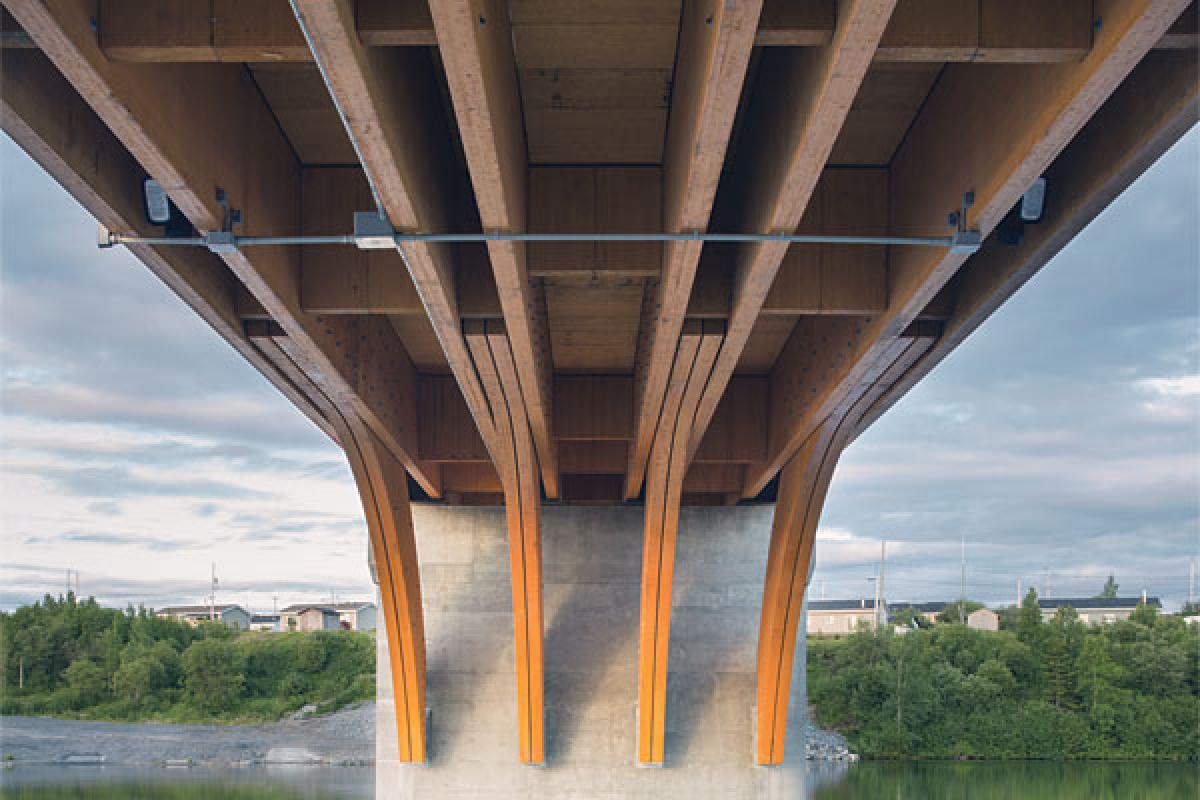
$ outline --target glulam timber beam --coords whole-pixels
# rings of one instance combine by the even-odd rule
[[[979,252],[969,260],[951,282],[953,306],[946,320],[945,333],[932,349],[865,413],[854,434],[859,435],[971,334],[1200,119],[1200,59],[1196,50],[1162,50],[1148,54],[1046,170],[1047,200],[1041,222],[1025,226],[1020,244],[1010,246],[990,237]]]
[[[115,61],[148,62],[267,62],[312,61],[312,56],[286,0],[257,0],[247,3],[240,0],[212,0],[208,2],[179,0],[98,0],[95,15],[100,46],[107,58]]]
[[[343,245],[320,245],[301,248],[301,304],[306,312],[321,314],[367,314],[424,315],[424,308],[401,255],[395,250],[365,250]],[[302,176],[302,234],[307,235],[336,235],[345,233],[353,212],[372,208],[374,203],[369,184],[361,167],[305,167]]]
[[[668,232],[706,231],[752,49],[762,2],[729,3],[711,0],[685,3],[682,17],[676,73],[664,155],[663,180],[663,221]],[[641,490],[655,433],[661,423],[665,397],[702,250],[700,242],[669,242],[663,249],[661,276],[647,285],[635,359],[634,431],[624,489],[626,499],[636,497]]]
[[[356,38],[354,4],[348,1],[294,0],[293,8],[361,160],[362,166],[380,207],[396,230],[413,232],[448,231],[456,222],[453,193],[461,182],[446,170],[453,157],[446,151],[451,137],[440,121],[440,102],[432,81],[429,54],[414,48],[367,48]],[[445,243],[417,243],[399,247],[414,285],[484,443],[493,455],[495,436],[490,408],[461,331],[455,248]]]
[[[664,399],[662,415],[654,439],[647,468],[638,661],[637,757],[641,764],[663,764],[665,757],[665,717],[672,589],[680,507],[689,460],[688,444],[697,407],[724,337],[725,323],[717,321],[687,321],[682,329]]]
[[[1093,0],[1058,0],[1050,4],[1041,0],[899,0],[874,58],[878,62],[977,62],[1000,63],[1057,63],[1083,60],[1091,46],[1093,30]],[[827,46],[832,40],[837,12],[835,1],[797,3],[786,0],[766,0],[756,44],[764,46]]]
[[[849,109],[867,71],[896,0],[854,0],[840,5],[836,33],[828,47],[784,50],[773,55],[770,79],[760,81],[750,106],[754,115],[738,148],[748,154],[733,191],[732,206],[742,210],[740,224],[743,230],[793,232],[800,225]],[[698,408],[689,449],[694,454],[732,376],[789,247],[785,242],[763,242],[738,246],[735,257],[731,307],[724,343]]]
[[[757,658],[756,731],[755,755],[758,765],[783,764],[795,642],[810,568],[817,527],[824,500],[841,452],[852,437],[864,413],[934,345],[941,327],[935,323],[918,323],[901,337],[886,368],[860,395],[826,419],[803,444],[781,472],[772,527],[762,605]]]
[[[1091,0],[918,0],[900,0],[874,60],[908,62],[1060,63],[1082,60],[1091,45],[1094,24]],[[217,62],[275,63],[313,60],[292,16],[287,0],[216,0],[208,4],[185,0],[99,0],[97,22],[101,45],[110,60],[136,62]],[[438,38],[428,4],[419,0],[357,0],[354,20],[358,41],[372,47],[437,46]],[[765,0],[752,44],[767,47],[825,47],[833,40],[837,0],[799,3],[784,0]],[[1155,46],[1169,48],[1195,46],[1195,26],[1175,28]],[[31,46],[32,41],[18,32],[3,39],[4,46]]]
[[[544,733],[544,675],[543,646],[544,638],[540,522],[541,497],[536,449],[517,372],[511,343],[503,322],[473,320],[464,323],[465,337],[490,404],[496,431],[495,464],[503,491],[509,537],[513,606],[518,718],[518,756],[523,763],[542,764],[545,760]]]
[[[892,162],[890,205],[894,235],[934,235],[945,232],[947,212],[957,209],[966,190],[975,193],[967,223],[987,236],[1179,16],[1187,4],[1184,0],[1122,0],[1109,4],[1093,47],[1082,62],[1065,65],[948,65]],[[755,496],[826,419],[851,396],[895,344],[898,336],[928,305],[969,256],[936,248],[890,247],[888,310],[831,335],[831,344],[816,356],[824,365],[814,370],[809,353],[801,346],[783,352],[772,371],[771,451],[766,462],[748,471],[745,496]]]
[[[159,233],[146,222],[140,188],[143,168],[42,52],[32,48],[0,52],[0,127],[100,223],[112,230],[132,231],[146,236]],[[216,256],[199,249],[133,245],[129,250],[325,433],[336,440],[334,428],[301,392],[251,345],[243,332],[237,306],[239,282]]]
[[[507,3],[496,0],[480,4],[462,0],[431,0],[430,9],[483,229],[496,232],[524,232],[527,226],[528,170],[524,129]],[[557,454],[552,437],[551,356],[544,297],[540,284],[532,282],[528,271],[526,242],[488,241],[487,247],[520,389],[515,398],[522,398],[536,449],[542,484],[548,497],[558,497]]]
[[[420,763],[426,760],[426,712],[425,708],[426,652],[418,559],[410,507],[407,473],[367,426],[311,380],[300,365],[307,357],[275,322],[247,322],[247,336],[267,358],[314,402],[335,428],[354,476],[367,524],[375,580],[379,587],[386,632],[394,698],[399,761]]]

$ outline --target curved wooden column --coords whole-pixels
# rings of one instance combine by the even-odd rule
[[[683,482],[688,466],[688,444],[697,407],[724,337],[724,322],[690,322],[684,325],[667,386],[662,412],[651,452],[647,476],[640,618],[637,740],[637,758],[641,764],[662,764],[665,757],[665,720],[671,602],[675,555]]]
[[[544,764],[544,674],[543,643],[544,637],[540,525],[540,477],[533,435],[522,394],[512,348],[503,321],[469,321],[464,326],[466,340],[490,406],[496,438],[492,450],[504,491],[510,550],[517,688],[519,758],[523,763]]]
[[[348,459],[363,506],[385,621],[396,710],[398,757],[401,762],[424,762],[426,758],[426,723],[425,700],[426,654],[418,560],[409,499],[407,474],[403,466],[384,448],[369,427],[353,413],[344,412],[337,402],[312,382],[299,365],[303,356],[291,339],[275,324],[267,322],[247,322],[247,337],[320,411],[334,429]]]
[[[766,570],[757,656],[757,701],[756,762],[762,765],[782,764],[783,760],[795,643],[809,574],[816,531],[828,488],[842,450],[855,438],[862,420],[889,390],[933,347],[940,333],[940,324],[924,321],[910,327],[887,354],[887,366],[860,387],[852,398],[818,427],[781,471]]]

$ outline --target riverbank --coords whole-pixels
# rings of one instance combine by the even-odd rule
[[[340,766],[374,764],[375,703],[362,703],[336,712],[257,725],[184,725],[157,723],[125,723],[67,720],[44,717],[0,717],[0,758],[19,765],[181,765],[219,767],[282,764],[302,764]],[[856,761],[858,757],[849,750],[844,737],[809,724],[806,730],[806,759],[812,761]]]
[[[375,703],[363,703],[331,713],[256,725],[178,725],[174,724],[94,722],[36,717],[0,716],[0,758],[19,764],[81,764],[244,766],[267,764],[373,765],[374,759]]]

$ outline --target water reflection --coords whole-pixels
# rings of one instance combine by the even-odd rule
[[[814,800],[850,800],[884,798],[899,800],[934,798],[949,800],[1110,800],[1195,800],[1200,794],[1200,778],[1197,765],[1191,763],[1009,762],[861,762],[849,768],[838,781],[809,784]]]
[[[249,768],[198,768],[168,769],[152,767],[21,766],[0,772],[0,797],[4,800],[141,800],[197,800],[218,797],[233,800],[365,800],[374,796],[374,769],[369,767],[341,767],[333,768],[292,766]]]
[[[810,762],[805,770],[803,795],[812,800],[1009,800],[1128,800],[1194,800],[1200,796],[1200,775],[1197,764],[1057,762],[861,762],[857,764]],[[7,800],[196,800],[217,797],[233,800],[365,800],[374,796],[374,770],[370,768],[291,767],[230,769],[177,769],[117,767],[24,767],[0,771],[0,798]],[[588,787],[575,787],[585,793]]]

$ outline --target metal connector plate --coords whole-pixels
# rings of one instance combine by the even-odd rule
[[[377,212],[354,212],[354,240],[357,247],[363,250],[386,249],[394,249],[396,245],[394,237],[394,231],[389,221]]]

